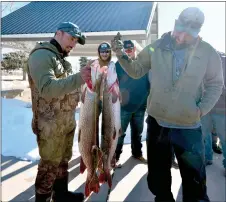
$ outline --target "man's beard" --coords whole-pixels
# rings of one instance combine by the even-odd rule
[[[70,52],[64,51],[63,52],[63,57],[65,57],[69,56]]]
[[[172,37],[172,43],[174,48],[177,49],[183,49],[188,47],[190,45],[185,42],[181,43],[183,44],[179,44],[176,42],[176,38],[174,37]]]

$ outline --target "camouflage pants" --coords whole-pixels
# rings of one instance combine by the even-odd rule
[[[66,177],[68,173],[68,163],[72,156],[72,151],[73,143],[75,128],[75,124],[72,120],[70,123],[63,123],[59,124],[55,122],[51,125],[46,123],[46,127],[43,127],[41,131],[37,136],[37,141],[39,149],[39,153],[41,158],[38,167],[38,171],[35,183],[35,189],[37,193],[42,194],[46,194],[51,192],[52,190],[55,179],[60,179]]]

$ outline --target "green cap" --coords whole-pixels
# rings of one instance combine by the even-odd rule
[[[78,38],[78,43],[82,45],[86,44],[85,43],[85,36],[83,35],[82,34],[79,28],[76,24],[69,22],[62,22],[57,28],[57,30],[59,30],[67,33],[74,37]]]

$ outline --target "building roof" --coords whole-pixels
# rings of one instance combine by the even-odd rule
[[[80,1],[72,2],[55,2],[50,1],[44,2],[32,2],[2,18],[2,24],[1,31],[2,35],[27,34],[54,33],[58,24],[64,21],[70,21],[78,25],[83,32],[94,32],[117,31],[130,31],[147,30],[152,12],[154,2],[78,2]]]

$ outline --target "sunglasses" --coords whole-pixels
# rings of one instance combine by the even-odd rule
[[[100,53],[108,53],[106,54],[110,53],[110,50],[102,50],[104,51],[100,51]]]

